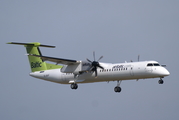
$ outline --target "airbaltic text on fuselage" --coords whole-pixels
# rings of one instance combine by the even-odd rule
[[[116,69],[123,68],[125,66],[123,65],[116,65],[112,67],[112,69]]]
[[[131,67],[131,65],[116,65],[111,68],[113,69],[117,69],[124,68]]]
[[[31,68],[34,68],[43,67],[41,66],[42,62],[31,62]]]

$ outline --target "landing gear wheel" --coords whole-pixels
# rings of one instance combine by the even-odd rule
[[[164,82],[161,78],[158,82],[159,84],[163,84]]]
[[[114,89],[115,92],[121,92],[122,89],[120,88],[122,87],[116,86]]]
[[[71,89],[77,89],[78,87],[79,86],[75,83],[72,83],[71,85]]]

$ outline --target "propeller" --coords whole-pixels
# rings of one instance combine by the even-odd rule
[[[97,77],[97,68],[100,67],[98,68],[104,69],[99,63],[98,61],[102,59],[103,57],[102,55],[96,62],[95,57],[95,52],[93,52],[93,56],[94,60],[93,62],[87,58],[87,61],[91,63],[91,66],[90,71],[94,71],[95,73],[95,77]]]

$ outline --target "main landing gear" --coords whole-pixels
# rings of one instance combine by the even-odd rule
[[[75,91],[78,87],[79,86],[75,83],[72,83],[71,85],[71,89],[75,89]]]
[[[160,80],[158,82],[159,84],[163,84],[164,82],[161,77]]]
[[[121,81],[117,81],[117,85],[114,89],[114,90],[116,93],[119,92],[117,93],[121,92],[122,89],[121,89],[120,85],[122,81],[121,79]]]

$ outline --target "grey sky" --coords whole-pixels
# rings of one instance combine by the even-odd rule
[[[108,1],[104,0],[92,0],[88,1],[78,0],[66,0],[62,1],[50,0],[33,0],[29,1],[17,0],[0,0],[0,50],[1,60],[0,64],[1,68],[0,83],[0,120],[38,120],[40,119],[47,120],[51,119],[56,120],[80,119],[91,120],[99,119],[108,120],[116,120],[120,119],[125,120],[137,119],[154,120],[174,120],[179,119],[179,97],[178,93],[179,89],[178,85],[179,83],[177,72],[179,57],[178,53],[179,37],[179,0],[137,0],[133,1],[119,0]],[[117,83],[116,82],[102,83],[80,84],[78,90],[71,90],[69,85],[63,85],[49,82],[33,78],[29,76],[30,68],[28,63],[25,48],[22,46],[8,45],[4,43],[12,41],[21,42],[40,42],[44,44],[56,45],[56,49],[42,48],[42,54],[56,57],[81,60],[85,60],[87,58],[92,59],[92,52],[96,50],[96,57],[104,56],[101,62],[112,62],[110,63],[129,61],[131,60],[136,61],[139,53],[141,60],[155,60],[162,64],[166,64],[171,76],[164,78],[164,85],[158,85],[158,79],[153,79],[134,81],[123,81],[121,85],[123,91],[117,95],[113,90]]]

